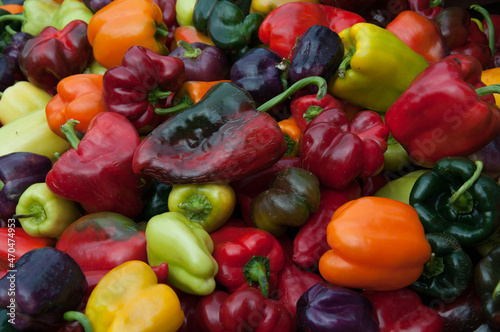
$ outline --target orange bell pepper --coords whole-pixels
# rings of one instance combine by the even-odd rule
[[[102,98],[102,89],[103,75],[93,74],[75,74],[62,79],[57,86],[57,94],[50,100],[45,109],[48,124],[51,130],[58,135],[64,138],[67,137],[61,132],[60,128],[67,120],[72,119],[79,121],[75,130],[85,133],[91,120],[99,113],[106,111]]]
[[[335,285],[352,288],[382,291],[393,290],[408,286],[418,279],[422,274],[425,263],[430,259],[432,250],[425,236],[424,229],[414,208],[408,204],[393,199],[370,196],[366,196],[347,202],[336,210],[327,228],[327,241],[331,249],[324,253],[319,262],[319,270],[324,279]]]
[[[213,46],[214,44],[209,36],[199,31],[193,26],[178,26],[174,31],[174,39],[170,48],[172,50],[178,47],[176,43],[180,40],[183,40],[191,44],[191,43],[195,42],[199,42]]]
[[[297,157],[299,153],[299,141],[302,135],[302,131],[298,126],[295,118],[291,117],[290,118],[279,121],[278,124],[282,131],[285,137],[285,141],[287,142],[287,150],[283,157]]]
[[[153,0],[115,0],[110,3],[94,14],[88,24],[87,32],[89,41],[93,48],[95,60],[104,67],[108,68],[121,65],[122,60],[124,55],[129,48],[136,45],[145,47],[158,54],[165,55],[168,53],[168,49],[164,44],[168,34],[161,9]]]
[[[5,10],[12,14],[24,13],[24,9],[23,5],[13,4],[7,4],[5,5],[0,6],[0,10],[1,9]]]
[[[488,86],[494,84],[500,84],[500,67],[496,67],[496,68],[487,69],[482,71],[481,77],[481,81]],[[496,105],[500,107],[500,94],[494,93],[493,96],[494,96]]]

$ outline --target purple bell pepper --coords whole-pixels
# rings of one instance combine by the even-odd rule
[[[360,293],[353,290],[334,285],[325,281],[321,281],[310,288],[297,300],[297,314],[298,324],[301,331],[328,332],[332,331],[341,332],[350,332],[354,331],[373,332],[380,331],[376,320],[371,302]]]
[[[2,92],[6,89],[14,84],[16,80],[15,75],[15,65],[8,56],[2,53],[0,53],[0,92]]]
[[[83,3],[94,13],[95,13],[102,8],[113,1],[114,0],[82,0]]]
[[[26,78],[22,72],[19,65],[19,56],[28,40],[34,37],[31,34],[23,32],[16,32],[12,37],[10,45],[5,48],[5,53],[14,64],[14,74],[17,81],[26,80]]]

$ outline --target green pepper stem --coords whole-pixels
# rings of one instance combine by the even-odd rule
[[[493,56],[495,53],[495,30],[493,22],[490,13],[484,8],[479,5],[475,4],[474,4],[470,6],[470,9],[473,9],[480,13],[484,18],[487,24],[489,33],[488,39],[490,49]]]
[[[177,43],[178,46],[184,48],[185,52],[183,53],[182,57],[187,58],[195,58],[202,54],[202,50],[199,48],[195,48],[188,42],[184,40],[179,40]]]
[[[80,141],[81,140],[77,137],[75,129],[79,121],[73,119],[69,119],[65,124],[60,127],[61,132],[66,135],[66,137],[71,146],[75,149],[77,149]]]
[[[205,221],[212,210],[212,206],[208,198],[204,195],[194,194],[185,202],[178,205],[178,207],[186,211],[188,214],[187,216],[190,221],[200,222]]]
[[[8,25],[5,27],[5,31],[9,33],[9,34],[13,36],[13,35],[17,33],[17,31],[16,31],[9,25]]]
[[[270,271],[269,258],[264,256],[254,256],[244,265],[243,271],[245,278],[250,285],[253,285],[257,282],[260,288],[261,294],[267,298],[269,295],[269,284],[268,280],[270,277]]]
[[[7,21],[21,21],[23,24],[26,20],[26,19],[24,15],[14,14],[10,14],[12,15],[4,15],[0,16],[0,22]]]
[[[156,28],[156,35],[163,37],[167,37],[169,32],[168,33],[168,28],[165,26],[161,25],[157,27]]]
[[[263,104],[257,108],[257,110],[265,112],[269,110],[276,105],[284,101],[291,96],[296,92],[306,86],[312,84],[317,85],[319,89],[317,93],[317,99],[320,100],[326,95],[327,91],[327,83],[325,79],[319,76],[311,76],[302,79],[296,82],[286,90]]]
[[[469,179],[450,197],[449,204],[452,205],[468,190],[479,177],[481,174],[483,167],[483,163],[480,161],[475,161],[476,169],[474,173],[470,179]]]
[[[350,66],[350,63],[356,51],[356,48],[352,46],[348,48],[350,49],[349,50],[343,59],[338,68],[338,75],[340,78],[344,78],[348,67]]]
[[[307,122],[310,122],[325,109],[321,107],[316,105],[311,105],[306,111],[303,115],[303,118],[306,119]]]
[[[430,0],[429,3],[429,7],[432,8],[441,6],[442,2],[442,0]]]
[[[42,213],[41,211],[36,211],[34,212],[22,214],[16,214],[12,216],[12,218],[17,219],[23,219],[27,218],[36,217],[40,216]]]
[[[176,113],[183,110],[188,108],[194,104],[192,102],[184,101],[177,105],[169,108],[155,108],[154,111],[156,114],[161,115],[165,115],[169,114]]]
[[[494,300],[499,293],[500,295],[500,282],[498,282],[492,293],[492,297]]]
[[[68,311],[64,313],[63,318],[67,321],[78,321],[82,326],[85,332],[93,332],[93,328],[90,322],[90,321],[86,315],[80,312],[76,311]]]
[[[496,93],[500,94],[500,84],[491,84],[493,85],[483,86],[485,87],[476,88],[475,90],[478,96],[478,97],[482,97],[482,96],[494,93]]]
[[[159,100],[164,99],[169,97],[172,93],[171,91],[164,91],[159,88],[155,88],[149,92],[147,96],[148,102],[148,103],[152,105],[156,105],[157,104]]]
[[[434,252],[432,252],[429,261],[425,263],[425,268],[428,274],[433,274],[435,270],[435,260],[436,256]]]

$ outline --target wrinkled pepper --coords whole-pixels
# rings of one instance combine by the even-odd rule
[[[83,134],[86,133],[91,120],[99,113],[106,111],[102,98],[103,76],[96,74],[76,74],[64,78],[57,83],[57,93],[48,103],[45,108],[46,115],[48,124],[52,131],[63,138],[67,137],[62,133],[60,128],[69,120],[73,119],[78,121],[75,130]]]
[[[93,48],[93,53],[95,60],[105,67],[108,68],[121,65],[123,57],[128,49],[133,46],[142,46],[158,54],[163,55],[168,54],[168,48],[163,44],[162,40],[168,33],[165,29],[161,10],[157,4],[152,0],[115,0],[94,14],[88,25],[88,39]],[[126,25],[122,24],[127,21]]]
[[[451,235],[457,239],[462,246],[469,247],[480,244],[490,238],[500,228],[500,187],[493,179],[486,175],[482,174],[482,161],[475,162],[463,157],[446,157],[439,160],[429,172],[420,176],[413,186],[410,195],[410,203],[416,210],[426,233],[442,233]]]
[[[42,89],[27,81],[19,81],[5,89],[0,100],[0,122],[4,125],[16,119],[33,111],[46,107],[52,96]]]
[[[474,266],[474,283],[477,294],[481,297],[481,311],[487,322],[492,328],[496,329],[500,328],[500,298],[498,295],[500,286],[500,246],[494,248]]]
[[[212,254],[214,247],[213,241],[210,236],[203,228],[200,224],[188,220],[183,214],[176,212],[165,212],[165,213],[155,216],[148,221],[146,228],[146,235],[148,255],[148,261],[150,265],[159,265],[165,262],[169,265],[169,275],[167,283],[189,294],[202,295],[208,295],[214,291],[216,283],[214,278],[218,271],[218,265]]]
[[[347,202],[336,210],[327,228],[327,240],[331,249],[321,256],[319,263],[319,271],[325,280],[339,286],[372,290],[393,290],[408,286],[418,279],[422,273],[425,263],[431,258],[431,248],[425,237],[424,229],[414,208],[407,204],[391,199],[370,196],[366,196]]]
[[[139,135],[131,122],[121,115],[113,112],[101,112],[92,119],[85,135],[80,141],[74,132],[75,121],[68,121],[62,128],[74,148],[61,155],[47,175],[46,182],[50,190],[58,195],[77,202],[89,213],[105,211],[119,213],[129,217],[135,217],[141,212],[142,208],[141,194],[145,187],[142,178],[132,171],[132,156],[140,141]]]

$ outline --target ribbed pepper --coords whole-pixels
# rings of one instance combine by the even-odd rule
[[[52,18],[50,24],[52,26],[61,31],[66,25],[72,21],[77,20],[81,20],[88,24],[94,13],[80,0],[64,0],[58,10]]]

